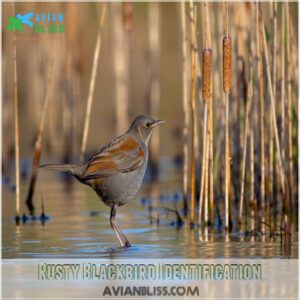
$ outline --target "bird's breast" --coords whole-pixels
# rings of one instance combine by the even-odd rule
[[[125,204],[135,196],[141,186],[147,165],[147,161],[145,161],[140,167],[133,171],[124,173],[120,173],[112,176],[94,179],[89,181],[89,185],[95,190],[105,204],[109,206],[116,205],[120,206]]]

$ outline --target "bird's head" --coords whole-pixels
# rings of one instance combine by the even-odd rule
[[[143,115],[136,117],[134,121],[132,123],[129,129],[129,131],[140,137],[145,144],[148,144],[152,131],[156,126],[160,124],[165,123],[165,121],[161,120],[154,120],[153,118]]]

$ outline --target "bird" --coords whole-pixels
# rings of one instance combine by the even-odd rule
[[[142,184],[148,161],[149,151],[149,141],[154,128],[158,125],[166,122],[162,120],[155,120],[151,117],[144,115],[136,117],[127,131],[122,135],[113,139],[96,153],[90,157],[86,163],[74,164],[55,164],[41,165],[40,168],[65,172],[75,177],[81,183],[90,186],[97,194],[104,204],[110,207],[110,224],[118,239],[122,247],[127,248],[131,245],[116,223],[116,213],[119,206],[125,205],[129,201],[135,197]]]

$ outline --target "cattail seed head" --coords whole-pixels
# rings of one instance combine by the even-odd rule
[[[203,101],[206,102],[211,98],[211,87],[212,67],[212,50],[210,49],[204,49],[203,53],[202,70],[202,93]]]
[[[131,30],[132,24],[132,16],[133,6],[132,2],[124,2],[123,5],[123,23],[126,30]]]
[[[232,67],[232,46],[231,37],[229,36],[225,36],[223,40],[223,88],[225,92],[229,92],[231,88]]]

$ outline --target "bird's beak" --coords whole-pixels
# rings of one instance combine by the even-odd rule
[[[156,127],[158,125],[165,123],[165,121],[163,120],[157,120],[153,122],[151,126],[152,127]]]

